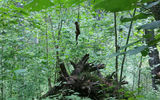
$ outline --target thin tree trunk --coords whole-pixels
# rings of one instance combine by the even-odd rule
[[[115,44],[116,54],[118,51],[118,39],[117,30],[117,26],[116,13],[114,13],[114,21],[115,35]],[[118,85],[118,56],[116,56],[116,61],[115,59],[116,66],[115,64],[116,74],[116,80]]]
[[[139,67],[138,70],[138,95],[140,91],[139,91],[141,79],[141,72],[142,60],[143,57],[141,55],[140,62],[140,63],[138,67]]]
[[[149,60],[149,64],[152,69],[151,71],[152,77],[152,86],[155,90],[159,90],[158,89],[155,83],[156,83],[156,78],[155,78],[157,73],[160,71],[160,64],[159,66],[160,62],[159,55],[159,51],[157,49],[156,44],[155,44],[151,46],[149,46],[149,58],[150,56]],[[145,30],[145,35],[151,36],[151,37],[146,39],[146,43],[149,45],[150,42],[154,40],[154,30]]]
[[[60,61],[59,55],[59,51],[58,48],[59,50],[59,45],[56,45],[56,50],[57,48],[56,52],[56,56],[57,60],[56,64],[57,68],[58,68]],[[58,34],[58,40],[57,38],[59,44],[61,34],[62,24],[63,21],[61,19],[61,23],[60,21],[58,28],[59,29]]]
[[[115,50],[117,54],[119,48],[118,45],[118,40],[117,27],[117,15],[115,11],[114,16],[114,21],[115,35]],[[119,90],[119,86],[118,77],[118,56],[116,56],[115,63],[116,75],[115,73],[116,77],[117,87],[117,92]],[[119,92],[118,94],[118,100],[119,98]]]
[[[45,35],[46,39],[46,54],[47,64],[46,64],[49,69],[50,69],[49,64],[49,60],[48,62],[49,58],[48,60],[49,53],[48,55],[49,51],[48,42],[48,27],[47,18],[48,20],[47,13],[45,17],[46,25],[46,33],[45,31],[46,35],[45,33],[46,37]],[[48,83],[48,88],[51,89],[52,88],[51,81],[50,72],[49,70]]]
[[[152,69],[151,71],[152,77],[152,86],[155,90],[159,90],[158,89],[156,85],[156,78],[155,78],[158,74],[160,71],[160,66],[159,51],[157,49],[156,44],[155,44],[151,46],[149,46],[149,55],[150,59],[149,60],[149,64]],[[154,16],[155,20],[160,20],[160,4],[154,6],[150,9],[151,11]],[[145,30],[145,34],[151,36],[150,38],[146,39],[146,43],[149,44],[149,42],[155,40],[154,38],[155,34],[154,35],[154,30]]]
[[[53,25],[52,20],[50,15],[49,18],[50,26],[52,34],[52,38],[54,42],[52,43],[55,44],[56,44],[55,40],[55,36],[53,30]],[[55,84],[56,82],[56,71],[55,71],[54,82]],[[54,68],[54,63],[53,66],[54,70],[56,70],[57,67],[55,67]],[[56,46],[54,45],[53,46],[56,48]],[[56,66],[57,66],[57,62],[56,61]],[[53,51],[54,51],[54,50],[53,49]],[[57,55],[57,52],[56,53]]]
[[[125,63],[126,55],[127,54],[124,54],[122,61],[121,67],[120,78],[120,83],[121,83],[123,75],[124,63]],[[129,43],[130,36],[133,24],[133,20],[132,19],[130,25],[127,38],[126,45]],[[133,17],[134,17],[136,12],[136,8],[135,7],[133,14],[132,18]],[[127,46],[124,51],[125,52],[127,51]]]
[[[60,38],[61,34],[62,24],[63,21],[61,17],[62,13],[61,3],[60,6],[60,12],[59,19],[60,17],[60,22],[58,26],[58,39],[57,37],[58,44],[57,42],[55,47],[56,49],[56,69],[59,68],[60,63],[59,52],[59,48]],[[57,79],[56,80],[57,76],[58,72],[57,74],[55,70],[55,83]]]
[[[133,73],[133,82],[132,87],[132,91],[134,91],[135,79],[135,73]]]
[[[3,100],[4,100],[4,91],[3,78],[3,45],[1,45],[1,76],[2,74],[1,78],[2,77],[1,90],[1,98],[0,99]]]

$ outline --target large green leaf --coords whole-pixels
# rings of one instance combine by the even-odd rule
[[[101,8],[106,10],[107,11],[116,12],[121,11],[130,10],[136,7],[136,3],[140,0],[101,0],[101,1],[95,4],[94,8]]]
[[[70,6],[74,5],[78,5],[83,2],[87,0],[68,0],[68,4],[65,4],[70,7]]]
[[[143,45],[138,47],[137,47],[133,49],[129,50],[125,52],[120,52],[120,51],[116,53],[114,53],[108,56],[111,57],[122,55],[124,54],[133,55],[140,53],[143,53],[141,52],[145,50],[149,47],[145,45]]]
[[[121,47],[120,50],[122,50],[131,46],[132,46],[137,43],[142,41],[144,39],[140,39],[140,40],[133,42]]]
[[[142,4],[143,3],[149,2],[154,0],[141,0]]]
[[[128,50],[126,53],[126,54],[133,55],[140,53],[148,47],[144,45],[143,46],[137,47],[136,48],[132,50]]]
[[[30,11],[39,11],[43,9],[48,9],[46,8],[50,7],[54,5],[50,0],[34,0],[28,4],[24,6],[24,8],[29,10]]]
[[[159,0],[155,2],[153,2],[151,3],[144,7],[147,9],[148,9],[160,3],[160,0]]]
[[[159,28],[160,26],[160,21],[154,21],[154,22],[140,26],[138,29],[152,29]]]
[[[137,15],[132,18],[121,18],[121,22],[128,22],[133,20],[134,21],[139,19],[143,19],[147,18],[153,14],[149,14],[141,13]]]

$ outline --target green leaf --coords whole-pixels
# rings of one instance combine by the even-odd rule
[[[160,3],[160,0],[159,0],[155,2],[153,2],[151,3],[144,7],[147,9],[148,9]]]
[[[0,8],[0,13],[8,12],[10,10],[7,8]]]
[[[144,57],[148,55],[149,51],[149,49],[147,48],[141,51],[142,56],[144,56]]]
[[[121,47],[119,50],[122,50],[135,44],[143,40],[141,38],[140,40],[133,42]]]
[[[148,46],[153,46],[159,42],[160,42],[160,37],[156,37],[156,38],[148,43]]]
[[[156,35],[154,38],[154,40],[153,40],[148,43],[147,42],[148,46],[153,46],[159,42],[160,42],[160,34]],[[152,34],[147,34],[142,37],[145,39],[147,39],[152,37]]]
[[[97,8],[105,9],[106,11],[115,12],[121,11],[130,10],[134,8],[136,8],[136,4],[138,0],[101,0],[101,1],[95,4],[94,8],[98,9]]]
[[[134,97],[130,97],[130,98],[127,99],[129,100],[135,100],[135,98]]]
[[[144,45],[143,46],[137,47],[136,48],[132,50],[128,50],[126,53],[126,54],[133,55],[137,54],[146,49],[148,47]]]
[[[146,34],[142,36],[144,37],[143,38],[147,39],[148,38],[152,37],[152,34]]]
[[[141,0],[141,3],[146,3],[154,0]]]
[[[46,8],[50,7],[54,5],[50,0],[33,0],[32,2],[24,6],[24,8],[29,10],[30,11],[39,11],[43,9],[48,9]]]
[[[159,28],[160,26],[160,21],[154,21],[154,22],[140,26],[140,27],[137,28],[139,29],[152,29]]]
[[[4,81],[0,80],[0,84],[3,83],[3,82]]]
[[[78,5],[83,2],[87,0],[69,0],[67,5],[70,7],[70,6],[74,5]]]
[[[155,37],[155,39],[160,39],[160,34],[157,34]]]
[[[116,52],[118,53],[114,53],[108,56],[108,58],[109,58],[121,55],[125,54],[125,52]]]
[[[125,52],[121,52],[113,53],[113,54],[108,56],[108,57],[112,57],[121,55],[126,54],[130,55],[134,55],[139,53],[149,47],[144,45],[142,46],[134,48],[136,49],[129,50]]]
[[[14,71],[15,73],[20,74],[26,72],[26,69],[19,69]]]
[[[137,15],[132,18],[121,18],[121,22],[128,22],[133,20],[134,21],[139,19],[143,19],[147,18],[153,14],[149,14],[141,13]]]

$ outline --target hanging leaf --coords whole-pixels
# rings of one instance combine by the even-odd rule
[[[105,9],[106,11],[115,12],[121,11],[130,10],[134,8],[136,8],[136,4],[138,0],[101,0],[101,1],[95,4],[94,8],[98,9],[97,8]]]
[[[146,3],[154,0],[141,0],[141,3]]]
[[[143,45],[144,46],[136,47],[136,48],[132,50],[128,50],[126,53],[130,55],[134,55],[139,53],[147,48],[147,46]]]
[[[143,40],[144,39],[140,39],[140,40],[133,42],[121,47],[119,50],[122,50],[135,44]]]
[[[33,0],[32,2],[24,6],[24,8],[29,10],[30,11],[39,11],[43,9],[48,9],[46,8],[50,7],[54,5],[50,0]]]
[[[147,9],[148,9],[160,3],[160,0],[159,0],[155,2],[153,2],[151,3],[144,7]]]
[[[132,18],[121,18],[121,20],[119,21],[124,22],[129,22],[133,20],[134,21],[138,20],[139,19],[143,19],[147,18],[153,14],[149,14],[141,13],[137,15]]]
[[[108,56],[110,58],[116,56],[123,55],[124,54],[133,55],[137,54],[141,52],[147,48],[149,47],[144,45],[142,46],[134,48],[136,49],[129,50],[125,52],[120,52],[114,53]]]
[[[143,29],[152,29],[159,28],[160,26],[160,21],[154,21],[154,22],[140,26],[139,28],[138,26],[138,30]]]
[[[116,52],[118,53],[114,53],[106,57],[108,57],[109,58],[121,55],[125,54],[125,52]]]

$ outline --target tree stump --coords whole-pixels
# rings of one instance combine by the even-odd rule
[[[117,92],[117,88],[118,84],[116,82],[116,81],[115,77],[114,79],[115,73],[114,71],[112,74],[105,77],[101,75],[100,69],[106,68],[104,64],[99,64],[97,65],[90,63],[87,62],[89,58],[89,54],[85,54],[78,63],[70,62],[74,69],[70,75],[67,72],[64,63],[62,63],[60,64],[61,74],[60,78],[57,80],[62,83],[59,84],[61,85],[55,86],[52,88],[45,94],[41,96],[42,99],[48,97],[50,97],[59,93],[60,93],[64,96],[68,96],[73,94],[74,92],[78,92],[78,95],[82,97],[88,97],[94,100],[103,100],[104,98],[111,97],[115,97],[117,98],[119,93],[122,96],[120,97],[123,98],[128,98],[123,95],[124,93],[122,92],[120,93]],[[128,83],[126,81],[123,81],[119,84],[123,85]],[[74,91],[69,91],[69,90],[73,90]],[[64,91],[65,90],[67,91]]]

